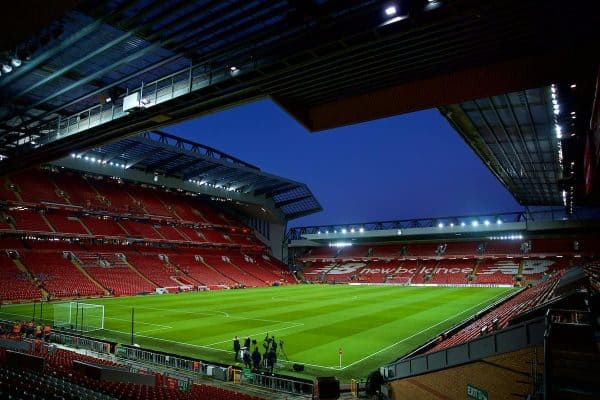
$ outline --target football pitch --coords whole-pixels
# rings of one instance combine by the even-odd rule
[[[105,305],[104,330],[91,332],[90,335],[129,344],[131,340],[131,315],[134,308],[134,342],[141,346],[211,361],[235,364],[232,341],[235,335],[256,339],[261,350],[265,335],[275,336],[277,342],[282,341],[284,352],[279,352],[280,373],[290,373],[292,363],[305,364],[304,376],[337,376],[345,380],[364,377],[383,364],[391,361],[510,293],[516,289],[508,288],[395,287],[333,285],[296,285],[292,286],[177,294],[99,299],[85,299],[80,302]],[[0,314],[3,319],[31,318],[33,307],[29,305],[3,305]],[[44,305],[43,318],[52,320],[53,306]]]

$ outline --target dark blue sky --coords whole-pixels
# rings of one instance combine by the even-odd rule
[[[291,226],[360,222],[396,219],[459,215],[520,210],[515,200],[436,110],[428,110],[317,133],[309,133],[286,113],[269,100],[263,100],[170,127],[166,131],[216,148],[255,165],[268,172],[306,183],[324,208],[322,212],[292,221]]]

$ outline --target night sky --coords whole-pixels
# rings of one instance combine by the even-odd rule
[[[289,226],[349,223],[424,217],[436,217],[521,210],[520,206],[436,110],[428,110],[311,134],[270,100],[262,100],[167,128],[166,131],[216,148],[257,166],[267,172],[306,183],[324,208],[322,212],[292,221]]]

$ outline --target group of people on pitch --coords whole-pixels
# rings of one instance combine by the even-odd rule
[[[249,336],[246,337],[242,346],[240,342],[240,338],[237,336],[234,337],[233,342],[234,357],[235,361],[242,361],[246,368],[252,368],[256,372],[261,371],[261,362],[262,360],[267,370],[272,373],[277,359],[277,350],[278,346],[274,336],[269,337],[268,333],[263,342],[264,354],[261,354],[256,340],[251,340]],[[249,351],[253,348],[252,352]]]

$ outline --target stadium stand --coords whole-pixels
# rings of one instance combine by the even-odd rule
[[[100,217],[91,216],[80,219],[86,227],[96,236],[126,236],[126,233],[120,225],[110,218],[106,217]]]
[[[158,254],[154,254],[140,255],[128,253],[126,256],[128,262],[132,265],[141,273],[151,281],[158,287],[172,287],[181,286],[171,277],[176,277],[177,273],[174,267],[167,266],[163,261],[158,258]]]
[[[61,254],[56,252],[38,252],[24,251],[20,253],[21,259],[28,269],[38,280],[44,289],[50,293],[53,297],[66,297],[95,296],[102,295],[103,291],[78,270],[75,267],[72,263]]]
[[[52,232],[52,230],[44,218],[40,213],[34,211],[24,210],[9,210],[6,214],[11,217],[14,224],[16,230],[26,231],[33,232]]]
[[[429,350],[431,352],[473,339],[485,333],[504,328],[509,323],[510,319],[518,315],[534,308],[544,303],[552,298],[554,289],[558,283],[562,273],[557,273],[551,278],[533,287],[524,289],[516,295],[495,307],[489,310],[484,314],[480,316],[467,326],[459,331],[443,339],[439,343]]]
[[[173,264],[180,270],[200,284],[213,289],[218,289],[226,287],[235,287],[239,283],[219,272],[211,266],[204,262],[202,256],[191,254],[169,254],[169,261]]]
[[[46,212],[46,217],[49,222],[56,232],[67,233],[78,235],[88,235],[89,233],[78,217],[61,211],[50,210]]]
[[[5,251],[0,254],[0,298],[4,300],[22,300],[39,299],[41,296],[41,291],[33,285],[31,278],[27,274],[27,273],[19,269]]]
[[[111,361],[82,354],[72,351],[60,349],[49,351],[47,344],[32,349],[24,353],[39,357],[42,369],[35,372],[29,366],[11,364],[8,359],[5,347],[0,347],[0,397],[14,399],[33,399],[37,398],[52,399],[88,399],[107,400],[114,399],[141,400],[145,399],[162,400],[262,400],[261,398],[230,390],[204,384],[192,384],[188,391],[183,391],[161,384],[147,385],[90,378],[83,372],[75,367],[74,362],[84,363],[90,366],[102,366],[127,371],[129,366]]]
[[[22,201],[27,202],[36,203],[40,202],[65,203],[65,199],[57,194],[59,191],[45,173],[37,169],[32,169],[27,171],[21,172],[14,175],[10,178],[17,188]]]
[[[52,179],[59,189],[65,196],[68,200],[70,204],[82,206],[88,208],[102,208],[107,205],[101,202],[98,194],[84,177],[77,173],[70,171],[61,171],[61,174],[52,174]]]
[[[167,208],[161,199],[161,196],[157,196],[156,190],[132,185],[128,185],[126,189],[130,196],[139,204],[141,204],[146,212],[153,215],[173,217],[171,213]]]
[[[153,240],[159,240],[164,239],[150,223],[147,223],[130,220],[123,220],[118,223],[127,232],[128,236],[135,236]]]
[[[134,295],[142,293],[153,293],[157,287],[143,278],[130,268],[118,266],[114,267],[91,267],[86,267],[87,272],[113,295],[117,296]]]
[[[225,255],[204,255],[203,257],[205,262],[214,268],[239,284],[248,287],[256,287],[265,286],[266,282],[260,280],[240,268],[231,262],[230,257],[231,253],[225,253]]]

